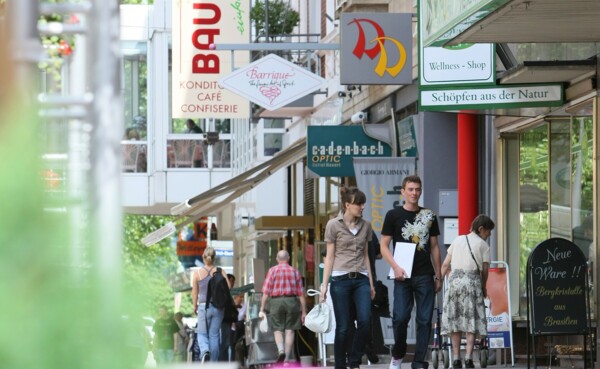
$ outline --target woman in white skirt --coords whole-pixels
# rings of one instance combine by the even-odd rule
[[[444,304],[442,318],[442,335],[451,335],[453,358],[452,369],[462,368],[462,363],[460,357],[460,346],[462,335],[466,332],[466,343],[465,368],[474,368],[472,353],[476,336],[487,336],[487,325],[485,313],[484,298],[486,294],[486,284],[490,259],[489,246],[486,242],[495,226],[494,222],[486,215],[478,215],[474,220],[471,226],[471,232],[467,235],[458,236],[452,243],[447,251],[447,255],[442,266],[442,275],[448,278],[447,290],[444,295]]]

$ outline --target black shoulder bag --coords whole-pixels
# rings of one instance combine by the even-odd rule
[[[480,277],[480,281],[482,286],[482,291],[485,298],[485,295],[482,277],[481,271],[477,262],[477,261],[472,252],[470,244],[468,237],[468,235],[465,235],[469,249],[471,255],[476,265],[478,273]]]

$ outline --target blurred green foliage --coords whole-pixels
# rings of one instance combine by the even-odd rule
[[[123,254],[124,260],[124,281],[127,295],[135,301],[139,309],[138,316],[155,316],[159,306],[164,305],[172,307],[174,303],[174,294],[165,277],[181,270],[172,239],[168,238],[150,247],[144,246],[140,240],[148,234],[158,229],[171,220],[171,217],[163,216],[139,215],[125,215],[124,220]],[[184,292],[180,311],[188,316],[193,312],[190,293]]]

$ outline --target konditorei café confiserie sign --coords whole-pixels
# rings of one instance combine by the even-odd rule
[[[353,161],[353,157],[390,157],[392,151],[389,145],[383,142],[367,136],[361,125],[342,126],[307,126],[307,172],[310,177],[326,177],[355,176]]]
[[[236,94],[219,85],[218,80],[233,71],[232,59],[238,65],[244,65],[250,62],[250,51],[234,50],[235,58],[231,57],[231,50],[215,50],[215,45],[248,43],[250,36],[249,1],[233,1],[227,2],[212,0],[203,1],[193,0],[172,0],[172,118],[247,118],[250,113],[250,104],[245,100],[240,99]]]

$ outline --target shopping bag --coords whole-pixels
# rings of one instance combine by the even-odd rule
[[[311,311],[306,315],[304,324],[307,328],[316,333],[326,333],[330,331],[331,327],[331,314],[332,314],[330,306],[326,302],[316,304]]]
[[[259,324],[259,328],[260,332],[265,333],[267,333],[269,329],[268,322],[266,315],[265,316],[263,312],[259,313],[259,317],[261,320]]]

